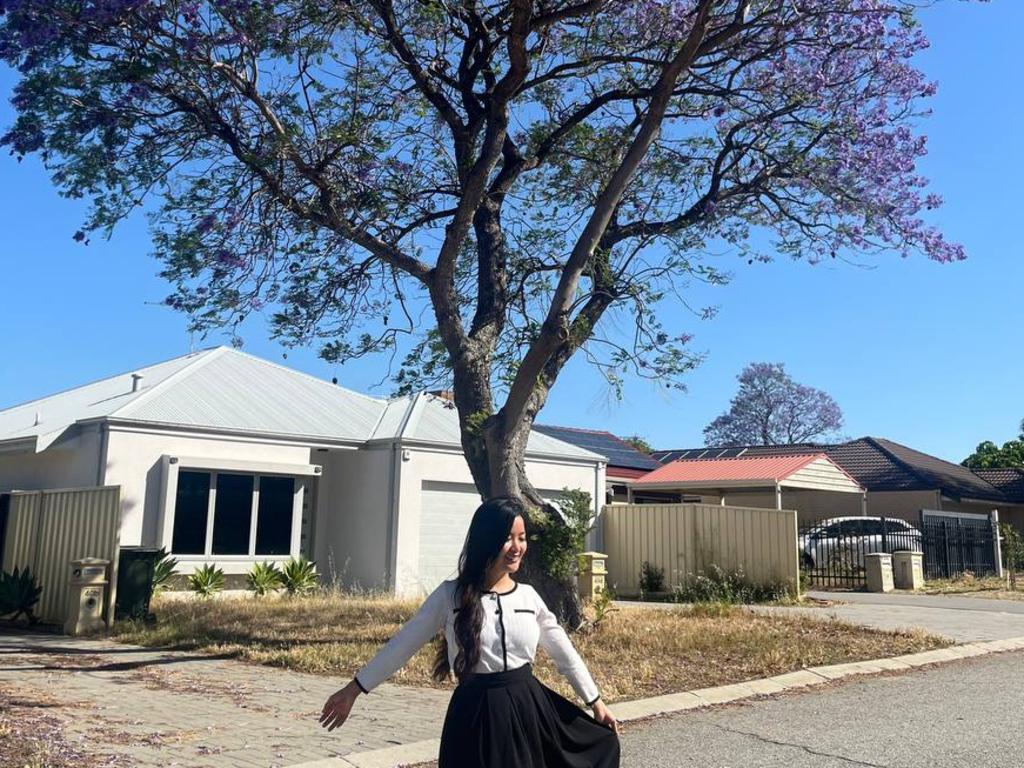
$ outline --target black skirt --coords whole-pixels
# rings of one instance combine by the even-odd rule
[[[600,723],[574,704],[537,681],[529,664],[507,672],[474,675],[458,685],[450,701],[442,732],[438,768],[618,768],[620,748],[617,736],[613,729]]]

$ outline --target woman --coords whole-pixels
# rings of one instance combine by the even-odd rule
[[[450,701],[441,736],[439,768],[617,768],[619,761],[618,724],[600,697],[597,686],[561,626],[532,587],[512,580],[527,550],[524,508],[516,499],[498,498],[482,503],[473,516],[460,559],[457,579],[445,582],[430,595],[419,610],[349,684],[327,699],[319,722],[331,731],[345,722],[358,695],[369,692],[403,666],[416,651],[443,629],[444,641],[434,664],[434,679],[443,680],[453,671],[459,683]],[[539,642],[593,713],[593,717],[537,681],[532,674],[532,662]]]

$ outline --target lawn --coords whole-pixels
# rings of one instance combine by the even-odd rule
[[[608,701],[637,698],[769,676],[811,666],[890,656],[942,647],[949,642],[923,633],[889,633],[797,616],[758,615],[741,608],[707,605],[675,610],[627,607],[609,613],[593,633],[572,636]],[[322,595],[299,599],[179,600],[157,599],[153,606],[159,622],[154,626],[120,622],[113,633],[120,641],[142,645],[200,649],[214,653],[227,653],[252,662],[335,676],[342,680],[356,672],[417,608],[419,601]],[[398,684],[437,687],[428,674],[435,650],[429,644],[391,679]],[[571,691],[549,660],[538,654],[537,675],[543,682],[567,694]]]
[[[969,575],[965,575],[955,579],[927,581],[921,593],[928,594],[962,595],[992,599],[1024,600],[1024,572],[1017,575],[1018,588],[1014,590],[1010,589],[1006,579],[995,577],[985,577],[979,578]]]

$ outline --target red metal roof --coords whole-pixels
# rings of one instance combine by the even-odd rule
[[[819,458],[828,458],[824,453],[813,453],[784,456],[746,457],[718,459],[677,460],[646,474],[634,484],[635,488],[653,484],[706,482],[713,483],[717,481],[725,482],[748,481],[752,483],[774,483],[784,479]]]

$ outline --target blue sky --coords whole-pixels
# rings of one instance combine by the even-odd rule
[[[693,349],[707,352],[707,361],[688,377],[688,392],[668,395],[646,381],[629,381],[623,401],[617,401],[595,371],[578,360],[569,365],[541,416],[541,421],[643,436],[658,448],[702,445],[702,428],[729,405],[740,369],[751,361],[783,362],[794,379],[830,392],[845,412],[847,436],[879,435],[958,462],[982,440],[1011,440],[1024,413],[1024,358],[1019,347],[1024,320],[1024,267],[1019,244],[1019,179],[1024,177],[1024,160],[1018,149],[1024,117],[1024,91],[1018,73],[1019,31],[1024,25],[1024,3],[1007,0],[986,4],[948,0],[921,14],[932,44],[919,63],[940,86],[926,129],[930,150],[920,167],[946,202],[936,220],[950,239],[965,244],[969,260],[948,266],[894,255],[862,265],[778,262],[756,266],[725,260],[735,277],[727,287],[695,289],[694,304],[717,304],[719,316],[709,321],[668,313],[671,327],[694,334]],[[0,160],[4,205],[0,207],[0,333],[5,363],[0,373],[0,408],[185,353],[190,348],[184,318],[159,304],[170,290],[156,275],[144,217],[125,222],[111,241],[79,246],[70,239],[83,218],[85,204],[58,198],[36,158],[19,164],[5,154]],[[386,395],[388,384],[373,390],[384,374],[385,361],[378,358],[335,367],[318,359],[314,350],[286,350],[271,342],[258,322],[245,330],[245,350],[364,392]],[[0,69],[0,125],[8,126],[13,116],[7,100],[15,75]],[[229,342],[219,337],[196,342],[198,347]]]

